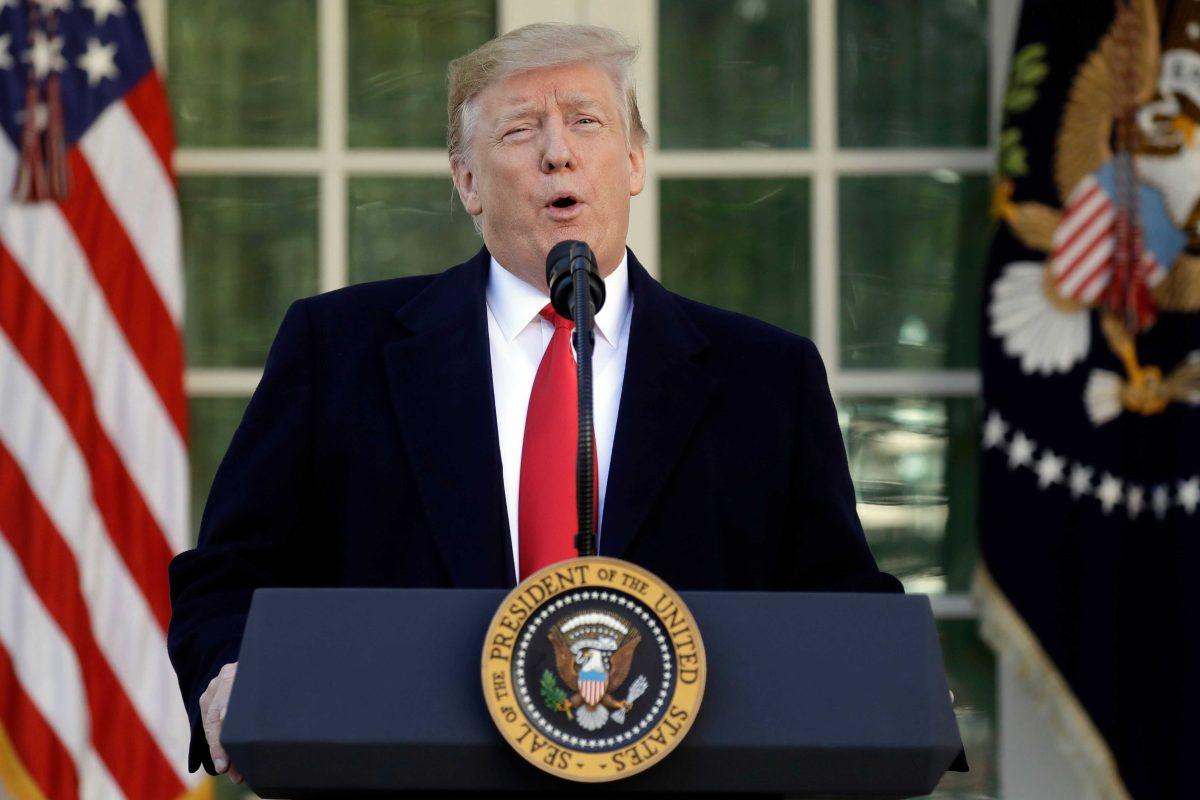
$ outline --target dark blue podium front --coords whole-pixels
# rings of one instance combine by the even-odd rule
[[[932,612],[924,596],[713,592],[682,593],[702,632],[708,655],[708,679],[702,708],[688,737],[661,764],[621,782],[597,786],[563,782],[530,766],[502,741],[486,710],[480,683],[480,657],[485,628],[506,593],[496,590],[324,589],[273,589],[257,591],[249,616],[222,740],[251,787],[264,797],[386,796],[417,792],[517,793],[568,796],[661,793],[770,793],[807,796],[897,798],[928,794],[963,749],[948,694]]]

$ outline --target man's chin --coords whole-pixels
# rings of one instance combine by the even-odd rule
[[[585,242],[594,248],[599,241],[600,235],[593,226],[584,225],[577,222],[555,224],[548,232],[547,240],[552,245],[565,240],[573,240]]]

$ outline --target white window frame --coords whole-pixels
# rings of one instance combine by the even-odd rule
[[[974,149],[839,149],[837,142],[837,0],[810,0],[809,40],[813,133],[812,147],[802,151],[658,150],[657,0],[497,0],[498,26],[502,32],[535,21],[589,22],[617,28],[641,46],[636,78],[639,102],[651,139],[647,152],[647,187],[632,205],[629,240],[652,274],[658,275],[660,178],[803,176],[812,181],[811,236],[812,337],[824,357],[835,397],[892,396],[972,397],[980,395],[979,370],[845,370],[840,360],[838,179],[845,175],[925,174],[937,168],[985,176],[992,170],[1009,54],[1019,11],[1019,0],[989,0],[990,55],[989,147]],[[318,0],[318,145],[313,148],[178,148],[173,162],[178,175],[305,175],[319,178],[319,289],[324,292],[348,284],[347,194],[349,178],[365,175],[447,177],[449,164],[443,149],[349,149],[346,136],[347,0]],[[186,385],[189,397],[234,397],[251,395],[262,374],[259,369],[187,368]],[[166,0],[140,0],[152,49],[164,72],[166,63]],[[954,593],[930,597],[940,619],[968,619],[976,616],[969,594]]]

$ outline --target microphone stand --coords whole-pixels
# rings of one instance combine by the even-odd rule
[[[593,252],[585,242],[565,239],[553,246],[547,256],[546,276],[552,303],[558,314],[574,320],[573,344],[576,351],[578,416],[576,473],[577,527],[574,544],[580,558],[597,555],[595,441],[593,427],[593,389],[592,360],[594,341],[593,327],[596,310],[604,305],[605,289]]]
[[[593,405],[592,358],[594,343],[593,325],[595,311],[589,289],[589,262],[586,256],[573,254],[571,265],[574,294],[575,326],[573,337],[577,356],[578,416],[577,463],[576,467],[578,532],[575,537],[575,546],[579,557],[594,556],[597,552],[596,522],[594,517],[595,497],[595,443],[593,431]]]

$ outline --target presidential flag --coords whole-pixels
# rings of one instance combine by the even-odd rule
[[[1195,681],[1200,672],[1200,583],[1192,572],[1200,556],[1200,4],[1191,0],[1041,0],[1023,5],[1004,107],[995,211],[998,222],[985,280],[982,356],[984,416],[980,519],[982,567],[976,583],[983,633],[1038,697],[1048,724],[1097,798],[1185,798],[1194,782],[1188,756],[1200,742],[1195,722],[1200,711]]]
[[[184,303],[177,200],[171,166],[172,135],[168,105],[134,4],[117,0],[0,0],[0,240],[0,782],[17,798],[174,798],[197,785],[186,769],[189,728],[164,643],[170,608],[166,564],[188,544],[187,414],[181,332]]]

